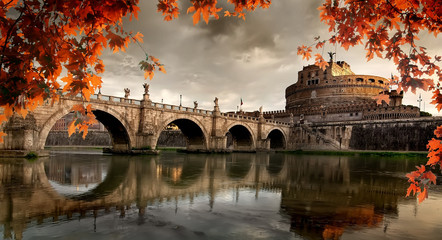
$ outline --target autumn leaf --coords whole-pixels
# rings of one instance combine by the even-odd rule
[[[68,132],[69,138],[74,132],[75,134],[76,128],[75,121],[73,121],[69,123],[68,128]]]
[[[3,137],[6,136],[7,136],[7,134],[3,132],[0,131],[0,143],[3,143],[4,142]]]
[[[138,31],[134,37],[133,35],[133,38],[134,40],[139,42],[142,43],[143,43],[143,36],[144,38],[143,34],[142,34],[139,32]]]
[[[420,193],[419,193],[418,197],[419,203],[422,203],[427,197],[428,199],[428,192],[426,186],[423,191]]]
[[[382,93],[378,95],[372,98],[375,99],[377,104],[380,105],[384,102],[388,104],[389,102],[389,95]]]
[[[0,124],[3,122],[7,121],[7,117],[3,114],[0,114]]]
[[[432,182],[434,184],[436,184],[436,176],[430,171],[423,173],[422,176],[423,179],[429,179],[431,183]]]
[[[323,59],[322,55],[318,54],[315,54],[315,65],[319,66],[322,70],[324,70],[329,66],[328,62],[327,62]]]
[[[411,192],[413,192],[413,196],[417,193],[421,191],[421,189],[417,186],[414,184],[410,184],[409,189],[408,187],[406,197],[410,196]]]
[[[303,58],[304,59],[309,60],[311,57],[312,48],[310,47],[308,47],[303,45],[300,47],[298,47],[298,50],[297,55],[301,55]]]

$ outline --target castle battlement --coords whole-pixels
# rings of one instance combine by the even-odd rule
[[[390,81],[383,77],[371,75],[356,74],[351,70],[350,65],[343,61],[329,62],[329,66],[323,70],[319,67],[315,65],[308,65],[298,72],[298,78],[295,83],[286,88],[285,94],[286,100],[286,104],[285,111],[270,111],[262,113],[265,118],[280,118],[288,121],[291,115],[296,119],[300,119],[302,115],[313,122],[339,121],[373,119],[408,118],[420,117],[420,110],[416,107],[402,105],[403,92],[398,92],[395,90],[388,90]],[[388,103],[384,102],[379,106],[374,98],[381,93],[388,95],[390,99]]]

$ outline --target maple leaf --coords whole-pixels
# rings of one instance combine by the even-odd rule
[[[166,73],[166,71],[164,67],[163,66],[159,66],[159,71],[164,72],[162,73]]]
[[[68,132],[69,138],[74,132],[75,134],[76,128],[75,121],[73,121],[69,123],[68,128]]]
[[[298,50],[297,55],[302,55],[303,59],[309,60],[311,56],[312,49],[313,48],[309,47],[303,45],[300,47],[298,47]]]
[[[0,132],[0,143],[3,143],[4,142],[3,137],[6,136],[7,136],[7,134],[1,131]]]
[[[372,98],[375,99],[377,104],[380,105],[384,102],[389,103],[389,95],[382,93],[378,95]]]
[[[419,203],[422,203],[427,197],[428,199],[428,194],[427,187],[425,187],[423,191],[420,193],[419,193],[418,197]]]
[[[322,70],[324,70],[329,66],[328,62],[327,62],[323,59],[322,55],[318,54],[315,54],[315,65],[319,66]]]
[[[434,185],[435,183],[436,185],[436,176],[430,171],[428,171],[422,174],[422,176],[423,179],[429,179],[431,183],[432,181]]]
[[[3,122],[7,121],[7,117],[3,114],[0,114],[0,124]]]
[[[134,40],[139,42],[142,43],[143,43],[143,39],[144,35],[139,32],[137,32],[133,38]]]
[[[411,192],[413,192],[413,197],[417,192],[421,192],[421,191],[420,187],[419,187],[412,183],[407,190],[407,192],[406,197],[410,196]]]

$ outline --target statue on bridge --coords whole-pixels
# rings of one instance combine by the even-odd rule
[[[124,98],[127,99],[129,97],[130,93],[130,89],[129,88],[125,88],[124,90],[125,94]]]
[[[218,99],[216,96],[214,102],[215,103],[214,110],[214,112],[219,112],[220,110],[219,111]]]
[[[194,103],[194,109],[197,109],[198,105],[198,102],[196,101],[192,102]]]
[[[145,83],[143,84],[144,90],[144,94],[149,94],[149,84]]]

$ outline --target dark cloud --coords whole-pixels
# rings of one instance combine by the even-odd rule
[[[296,55],[297,47],[303,44],[308,45],[312,43],[314,37],[319,35],[324,39],[329,35],[327,27],[320,22],[318,8],[323,0],[285,0],[283,1],[273,1],[271,7],[265,10],[258,9],[254,12],[247,13],[245,21],[234,17],[224,18],[220,12],[220,20],[211,19],[208,25],[202,21],[194,27],[191,14],[187,15],[186,10],[189,5],[188,1],[179,1],[182,11],[179,18],[170,22],[165,22],[162,15],[156,11],[156,1],[140,1],[139,21],[125,22],[125,30],[138,31],[144,34],[143,48],[150,54],[158,58],[166,66],[167,74],[156,73],[153,81],[149,81],[152,99],[158,102],[163,101],[172,104],[179,104],[179,95],[183,95],[183,105],[193,106],[193,101],[197,100],[201,108],[212,109],[215,96],[220,99],[221,110],[225,111],[236,110],[241,96],[244,101],[243,109],[251,111],[256,110],[261,106],[266,110],[284,109],[285,104],[284,93],[285,88],[296,81],[297,72],[314,61],[304,61]],[[124,95],[123,90],[126,86],[131,89],[131,97],[141,98],[143,90],[142,85],[145,81],[137,63],[146,57],[143,50],[133,43],[126,52],[116,54],[106,53],[102,56],[106,65],[103,88],[104,94]],[[348,61],[355,73],[389,76],[396,69],[392,63],[377,60],[366,62],[364,49],[355,48],[348,52],[338,48],[337,53],[338,59]],[[413,95],[403,100],[409,104],[417,104]],[[334,46],[326,46],[325,52],[335,50]],[[224,0],[219,2],[226,8]],[[440,48],[438,44],[433,44],[436,48]]]

